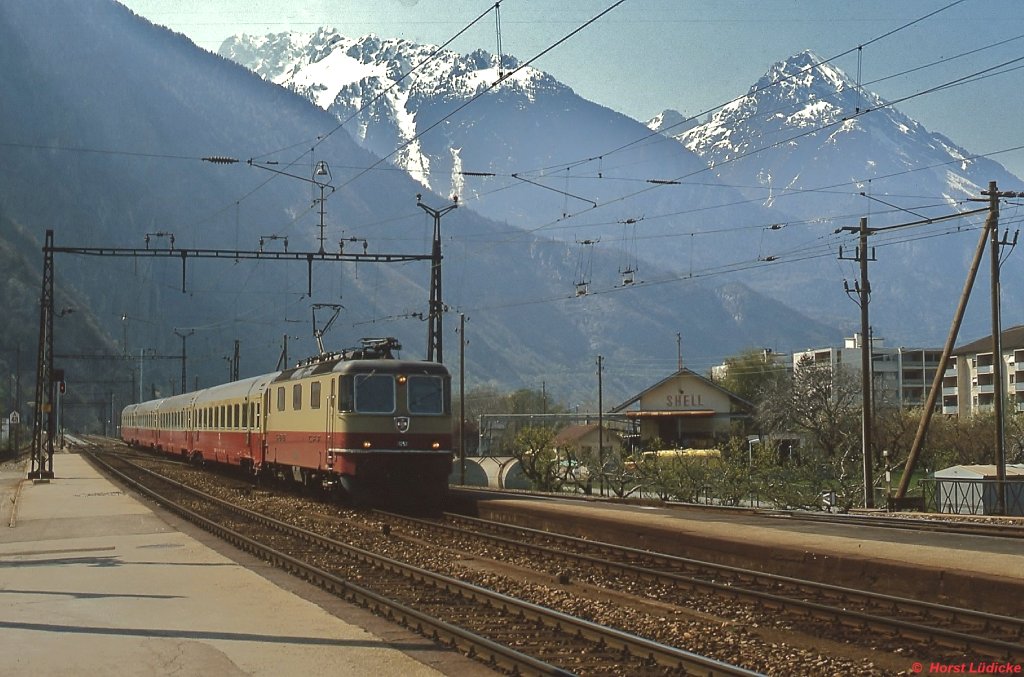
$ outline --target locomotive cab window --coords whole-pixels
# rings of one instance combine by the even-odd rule
[[[338,387],[338,410],[341,412],[349,412],[354,411],[355,407],[354,400],[354,379],[352,375],[344,375],[340,377]]]
[[[310,407],[313,409],[319,409],[321,405],[321,382],[312,382],[310,385]]]
[[[354,380],[354,395],[355,411],[362,413],[373,413],[387,414],[395,412],[395,381],[394,376],[387,374],[356,374]]]
[[[445,402],[445,395],[444,380],[441,376],[419,375],[411,375],[408,379],[408,388],[407,393],[409,414],[442,414],[446,411]]]

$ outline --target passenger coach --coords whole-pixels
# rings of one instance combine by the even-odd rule
[[[200,462],[208,462],[240,467],[260,477],[270,476],[315,488],[339,492],[357,503],[412,503],[437,505],[444,496],[451,467],[451,403],[450,375],[445,367],[439,363],[393,359],[390,352],[399,345],[392,338],[351,352],[327,355],[297,367],[176,396],[130,405],[122,411],[121,436],[127,443]]]

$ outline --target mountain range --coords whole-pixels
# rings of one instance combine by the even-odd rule
[[[1019,191],[1024,183],[995,161],[974,154],[938,132],[930,131],[811,51],[804,51],[773,65],[745,94],[719,109],[697,124],[692,120],[680,125],[675,110],[662,114],[672,125],[654,119],[648,124],[701,156],[719,179],[737,188],[749,201],[783,210],[793,221],[779,221],[788,230],[799,230],[802,236],[845,241],[848,258],[855,249],[854,234],[836,235],[832,229],[856,227],[860,217],[866,217],[870,228],[886,229],[908,223],[918,223],[904,232],[895,230],[872,239],[872,314],[880,334],[906,345],[941,345],[961,289],[983,215],[936,225],[921,222],[976,208],[991,180],[1002,190]],[[830,294],[813,284],[813,278],[835,277],[835,259],[826,257],[791,276],[770,276],[767,281],[780,297],[801,298],[798,308],[814,308],[818,317],[833,319],[827,308],[841,286],[834,283]],[[990,333],[988,295],[980,292],[972,302],[963,332],[969,337]],[[1009,308],[1020,303],[1023,278],[1021,266],[1005,266],[1004,304]],[[856,273],[851,262],[845,274],[852,286]]]
[[[111,0],[0,4],[0,148],[0,239],[12,325],[0,329],[0,360],[13,372],[10,349],[20,348],[23,375],[37,311],[41,251],[44,231],[53,228],[57,247],[316,251],[319,207],[325,209],[325,247],[362,247],[370,254],[428,252],[432,222],[416,202],[441,208],[457,193],[460,206],[443,218],[446,361],[453,362],[455,313],[468,314],[466,386],[545,387],[551,396],[586,409],[597,401],[595,359],[604,356],[605,402],[620,401],[674,370],[680,336],[687,365],[700,368],[743,349],[768,345],[780,350],[834,342],[841,332],[734,278],[703,277],[734,258],[723,246],[753,248],[738,229],[748,209],[719,207],[741,195],[705,172],[701,159],[676,141],[649,132],[643,124],[579,98],[547,75],[521,70],[472,101],[452,89],[445,99],[410,90],[418,124],[432,117],[437,125],[415,143],[380,141],[389,131],[341,121],[313,102],[138,16]],[[424,356],[427,265],[315,264],[309,294],[306,265],[232,259],[179,263],[170,257],[85,257],[62,253],[55,257],[56,296],[65,316],[56,319],[55,362],[68,373],[69,418],[94,429],[129,400],[176,391],[187,333],[188,388],[224,381],[234,341],[240,341],[242,376],[274,370],[288,336],[291,360],[315,352],[313,304],[343,305],[342,317],[324,339],[330,349],[352,345],[365,335],[396,335],[411,358]],[[715,215],[687,232],[661,215],[694,209]],[[507,167],[533,167],[500,177],[491,147],[473,147],[478,138],[491,138],[507,155]],[[637,146],[601,159],[590,151],[636,138],[638,130],[648,136]],[[378,67],[384,75],[401,69],[407,57],[397,52]],[[702,184],[658,183],[692,172],[701,173]],[[642,247],[650,242],[660,261],[640,264]],[[580,161],[553,172],[544,169],[554,157]],[[316,177],[322,161],[331,183],[322,195]],[[632,196],[640,182],[652,199]],[[493,60],[482,52],[470,56],[482,65]],[[209,157],[242,161],[211,163]]]
[[[500,59],[482,50],[465,55],[403,40],[365,36],[351,39],[325,27],[311,34],[287,33],[257,37],[242,35],[226,40],[218,52],[332,113],[361,146],[402,169],[429,190],[441,195],[459,195],[460,201],[478,213],[544,237],[572,243],[601,240],[602,249],[625,250],[672,273],[692,270],[731,261],[722,248],[751,250],[739,227],[770,218],[758,207],[732,207],[743,195],[714,178],[701,157],[651,132],[642,123],[576,95],[570,87],[506,54]],[[690,237],[710,232],[720,233],[713,239]],[[694,181],[676,181],[681,176],[701,177]]]
[[[747,92],[699,120],[669,109],[647,123],[650,134],[635,121],[578,97],[569,87],[505,54],[501,59],[480,50],[467,56],[395,39],[348,37],[326,27],[315,32],[232,37],[218,52],[329,111],[353,131],[355,140],[439,193],[457,193],[482,214],[586,248],[600,238],[602,247],[623,249],[620,259],[668,278],[742,270],[744,285],[852,334],[858,312],[844,291],[856,283],[854,228],[863,215],[873,229],[938,218],[969,209],[992,180],[1003,189],[1020,190],[1021,181],[992,160],[972,154],[943,135],[928,130],[812,52],[805,51],[772,65]],[[980,218],[955,220],[950,228],[931,224],[874,238],[872,323],[879,335],[904,345],[940,345],[963,282]],[[987,299],[972,303],[963,331],[978,334],[987,330]],[[1017,302],[1023,279],[1015,266],[1005,287],[1008,305]],[[674,139],[689,154],[663,142]],[[933,303],[909,302],[924,297]]]

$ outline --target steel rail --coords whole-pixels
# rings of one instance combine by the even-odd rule
[[[799,511],[763,511],[759,513],[767,517],[853,526],[863,526],[887,529],[900,529],[916,531],[925,531],[941,533],[1024,539],[1024,527],[1013,524],[1002,524],[982,523],[960,520],[933,519],[900,517],[872,516],[856,514],[843,515],[806,513]]]
[[[95,463],[140,493],[154,500],[169,510],[240,549],[261,558],[330,592],[398,622],[438,641],[453,646],[459,645],[470,650],[471,655],[488,656],[494,665],[528,674],[549,675],[569,675],[570,673],[438,619],[431,617],[403,604],[387,598],[245,536],[195,512],[126,475],[90,452],[84,452]],[[202,493],[145,469],[138,469],[193,495]],[[216,503],[224,503],[215,497],[204,495],[203,497]]]
[[[194,496],[280,532],[298,536],[309,543],[326,548],[370,565],[472,600],[482,601],[492,607],[509,610],[525,618],[615,648],[625,654],[643,658],[670,667],[685,670],[686,674],[754,676],[758,673],[597,624],[357,548],[227,502],[143,468],[137,469]],[[332,591],[360,601],[363,605],[416,621],[406,625],[430,628],[430,633],[451,643],[460,642],[474,654],[490,656],[493,662],[517,673],[567,675],[572,673],[398,603],[288,555],[274,550],[183,507],[96,459],[101,464],[142,492],[179,514],[237,546]]]
[[[955,534],[1013,538],[1024,538],[1024,526],[980,523],[939,517],[934,519],[893,517],[883,515],[873,516],[856,514],[840,515],[829,513],[816,513],[804,510],[789,510],[763,507],[718,505],[657,500],[657,506],[670,510],[688,510],[800,520],[873,527],[905,529]],[[548,500],[560,500],[576,502],[599,503],[611,506],[651,505],[651,501],[635,499],[574,494],[558,494],[525,490],[496,489],[487,487],[452,487],[452,493],[487,493],[502,496],[531,497]]]
[[[957,650],[981,650],[998,657],[1024,657],[1024,645],[939,627],[851,610],[714,581],[705,580],[697,576],[661,571],[647,567],[611,561],[588,555],[574,554],[563,549],[527,544],[500,536],[465,530],[435,522],[387,513],[392,517],[412,522],[421,527],[451,532],[463,531],[522,552],[541,553],[560,559],[585,563],[621,574],[631,574],[637,579],[670,584],[717,594],[772,608],[799,610],[809,617],[840,621],[852,626],[877,628],[897,632],[900,637],[936,642]],[[727,575],[768,586],[781,585],[795,587],[803,594],[838,596],[847,603],[881,606],[905,612],[911,611],[953,621],[966,621],[984,628],[1014,628],[1017,636],[1024,638],[1024,620],[1006,616],[783,576],[594,541],[522,527],[516,527],[460,515],[450,516],[489,528],[494,524],[506,531],[516,531],[574,546],[618,554],[625,559],[645,558],[669,566],[679,566],[703,570],[714,576]]]

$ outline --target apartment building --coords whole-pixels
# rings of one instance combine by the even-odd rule
[[[992,347],[992,337],[990,335],[960,346],[954,350],[951,362],[944,373],[942,385],[942,412],[948,414],[968,414],[993,410],[997,388],[995,377],[995,359]],[[1004,403],[1006,412],[1024,412],[1024,324],[1004,330],[1001,334],[1001,387],[1006,396]]]
[[[922,407],[926,402],[928,391],[935,378],[942,351],[937,348],[886,347],[882,338],[871,338],[871,352],[873,387],[873,395],[876,406],[888,404],[902,408]],[[833,369],[841,367],[859,374],[861,370],[862,335],[858,333],[845,339],[843,347],[827,347],[794,352],[792,358],[794,369],[805,357],[819,365],[828,365]]]

